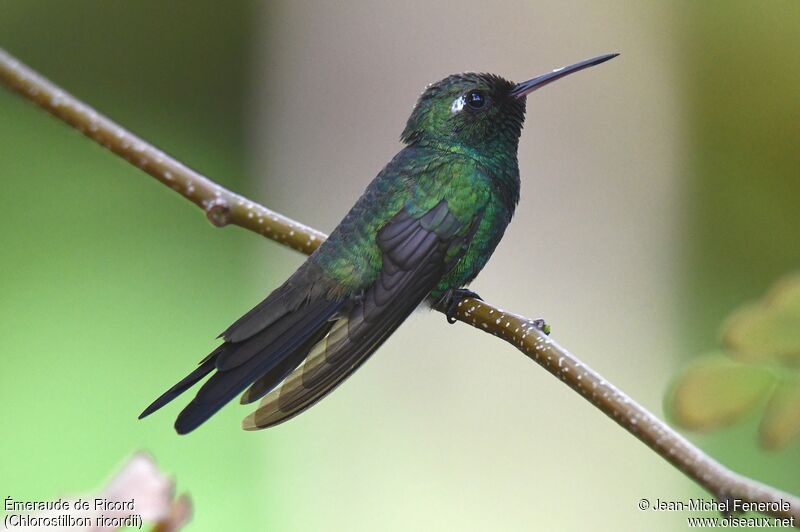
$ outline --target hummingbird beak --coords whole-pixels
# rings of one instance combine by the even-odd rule
[[[517,84],[510,93],[512,97],[518,98],[523,98],[535,90],[572,73],[603,63],[619,55],[618,53],[611,53],[589,59],[564,67],[559,68],[547,73]]]

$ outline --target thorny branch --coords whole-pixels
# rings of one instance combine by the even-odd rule
[[[532,320],[500,309],[484,301],[464,299],[458,310],[458,320],[505,340],[566,384],[661,456],[720,500],[737,499],[752,503],[763,503],[760,509],[764,514],[782,518],[794,518],[795,526],[800,527],[800,498],[732,472],[695,446],[539,330]],[[113,122],[48,81],[0,49],[0,82],[154,177],[200,207],[215,226],[238,225],[307,254],[312,253],[327,236],[232,192],[194,171]]]

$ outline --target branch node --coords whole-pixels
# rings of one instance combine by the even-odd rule
[[[230,223],[230,207],[227,201],[221,197],[217,197],[207,202],[205,209],[206,215],[210,222],[217,227],[224,227]]]

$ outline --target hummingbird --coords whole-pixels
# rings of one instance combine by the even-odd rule
[[[452,324],[461,299],[479,296],[465,288],[488,262],[511,220],[521,193],[517,151],[526,111],[526,97],[535,90],[568,75],[612,59],[619,54],[606,54],[564,67],[516,84],[494,74],[468,73],[454,74],[428,86],[419,98],[400,137],[405,147],[384,167],[332,233],[283,284],[219,335],[223,341],[190,373],[143,410],[140,420],[162,407],[213,372],[178,416],[174,427],[179,434],[190,433],[240,393],[242,405],[260,400],[259,407],[242,421],[244,430],[264,429],[290,419],[321,400],[361,366],[416,308],[425,306],[443,311]]]

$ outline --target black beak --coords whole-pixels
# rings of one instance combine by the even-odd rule
[[[582,61],[565,67],[559,68],[547,73],[517,84],[511,92],[511,96],[518,98],[523,98],[535,90],[561,78],[568,75],[579,71],[605,62],[619,55],[618,53],[611,53]]]

